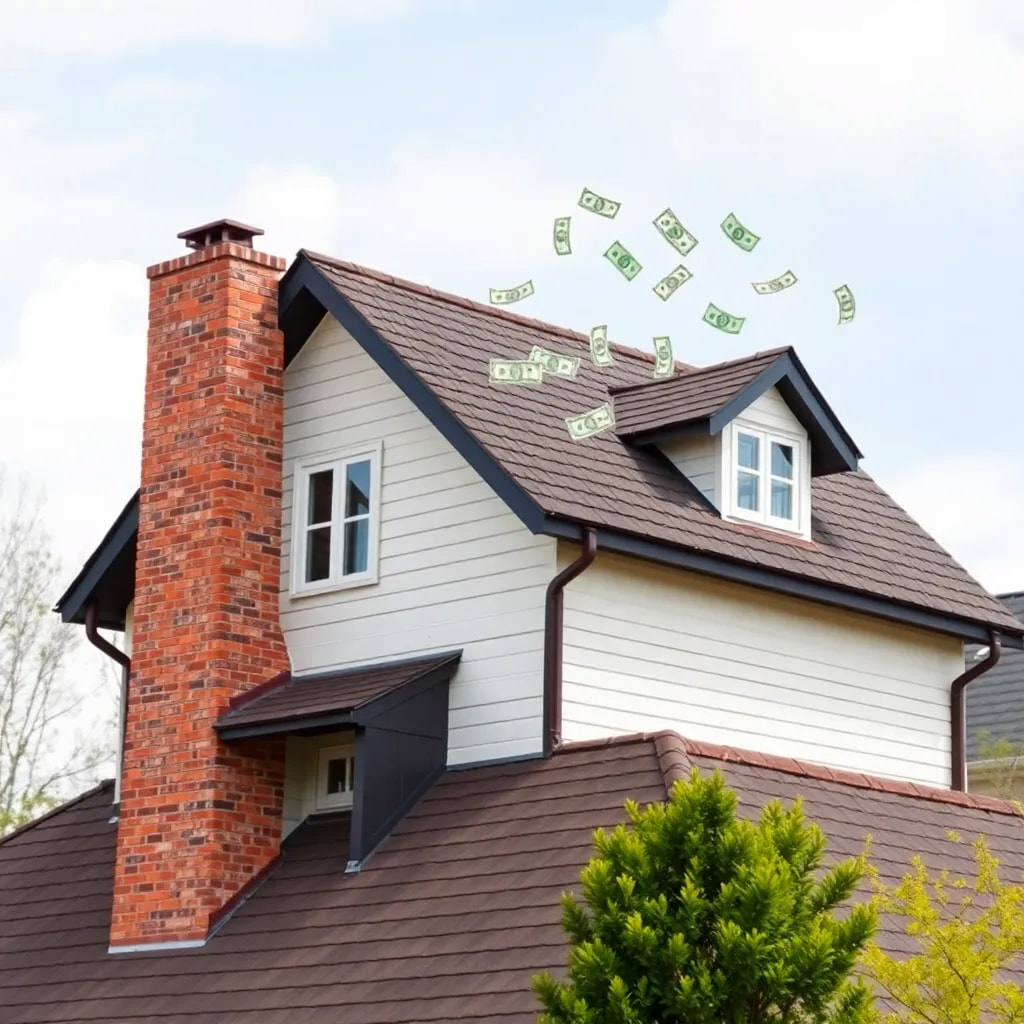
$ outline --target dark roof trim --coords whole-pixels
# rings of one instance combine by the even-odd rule
[[[533,533],[539,532],[544,518],[541,508],[500,466],[487,450],[366,321],[304,252],[300,251],[295,261],[282,279],[280,287],[280,321],[285,334],[285,366],[291,362],[322,318],[327,311],[347,330],[378,365]],[[319,314],[310,302],[315,301]]]
[[[8,842],[56,816],[70,809],[97,794],[114,789],[114,779],[106,779],[82,793],[55,807],[8,833],[0,837],[0,845]]]
[[[400,681],[388,690],[359,704],[330,711],[296,714],[271,721],[231,724],[231,709],[213,726],[223,741],[230,741],[265,736],[304,732],[319,732],[343,726],[362,727],[374,724],[379,717],[441,682],[449,680],[456,670],[463,652],[459,650],[439,653],[436,657],[441,660],[424,671]],[[364,665],[340,672],[327,672],[301,677],[294,681],[296,685],[363,672],[368,668],[397,667],[407,662],[414,663],[424,660],[420,657],[366,666]],[[282,677],[275,677],[273,688],[261,691],[257,697],[267,696],[286,682]],[[238,707],[244,707],[253,702],[243,701]]]
[[[680,437],[699,435],[717,435],[770,388],[775,386],[811,437],[812,476],[856,470],[862,454],[807,373],[795,352],[790,349],[783,352],[752,380],[709,416],[685,423],[661,427],[648,432],[636,432],[629,437],[631,443],[649,445]]]
[[[908,625],[949,634],[963,640],[987,642],[991,627],[981,623],[912,607],[872,596],[763,568],[598,528],[598,549],[632,556],[705,574],[711,576],[886,619]],[[543,533],[578,542],[582,542],[582,526],[548,517]],[[1024,633],[1012,634],[999,627],[1005,646],[1024,649]]]
[[[84,623],[84,613],[85,605],[105,576],[134,538],[137,532],[139,517],[139,494],[137,490],[120,513],[106,534],[62,596],[58,599],[54,611],[59,612],[63,622]],[[123,622],[119,625],[110,619],[101,617],[99,625],[105,628],[123,629]]]

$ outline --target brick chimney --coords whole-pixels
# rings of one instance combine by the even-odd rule
[[[225,747],[211,727],[231,698],[289,668],[279,621],[280,526],[283,437],[283,341],[277,325],[278,282],[286,262],[252,249],[252,240],[263,231],[225,219],[178,235],[193,252],[148,268],[150,300],[131,681],[128,700],[110,939],[112,952],[151,943],[201,944],[218,918],[277,857],[280,839],[284,765],[283,740]]]

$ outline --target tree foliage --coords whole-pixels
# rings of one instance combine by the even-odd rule
[[[817,825],[805,823],[799,799],[789,810],[776,801],[765,807],[757,824],[736,818],[737,799],[719,773],[703,778],[695,768],[689,780],[678,780],[666,802],[641,808],[631,800],[626,805],[630,826],[594,833],[595,855],[581,874],[582,901],[564,893],[562,924],[571,941],[568,980],[561,983],[545,972],[534,979],[534,989],[544,1009],[540,1019],[547,1024],[741,1024],[859,1024],[869,1018],[869,989],[849,976],[876,923],[875,909],[861,903],[841,919],[833,912],[852,895],[867,868],[863,856],[821,871],[826,840]]]
[[[986,792],[990,790],[996,795],[1009,800],[1015,799],[1019,794],[1020,784],[1024,776],[1024,742],[1004,736],[994,738],[989,730],[983,730],[978,733],[978,763],[974,764],[973,771],[986,785]]]
[[[1024,886],[1004,881],[999,874],[999,863],[982,838],[973,842],[974,878],[954,877],[947,869],[931,874],[919,856],[912,859],[912,870],[895,886],[884,885],[873,870],[874,904],[880,912],[903,919],[905,932],[913,939],[918,951],[902,960],[890,956],[872,942],[866,949],[863,962],[880,989],[888,998],[891,1010],[879,1014],[880,1024],[979,1024],[983,1022],[1024,1023],[1024,991],[1005,975],[1008,968],[1024,969]],[[956,833],[949,833],[950,842],[961,842]]]
[[[53,806],[61,795],[61,787],[92,771],[109,753],[74,725],[81,708],[80,692],[65,679],[64,668],[76,642],[73,628],[61,624],[50,608],[59,569],[39,517],[39,507],[23,485],[12,495],[7,494],[0,474],[0,836]]]

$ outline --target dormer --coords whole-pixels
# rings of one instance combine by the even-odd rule
[[[658,449],[725,519],[809,539],[811,535],[812,477],[855,470],[862,455],[803,368],[792,348],[781,348],[664,379],[612,390],[618,436],[632,446]]]

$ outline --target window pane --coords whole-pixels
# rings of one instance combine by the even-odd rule
[[[792,502],[793,484],[781,481],[771,480],[771,516],[791,520],[793,516]]]
[[[790,480],[793,478],[793,447],[772,441],[771,446],[771,469],[772,475]]]
[[[323,523],[330,523],[332,516],[332,505],[333,473],[331,469],[310,474],[309,481],[308,512],[307,525]]]
[[[751,435],[740,432],[738,436],[738,466],[759,471],[759,438]]]
[[[760,477],[756,474],[748,473],[741,470],[738,472],[737,487],[737,501],[738,507],[749,510],[758,511],[759,507],[759,498],[758,494]]]
[[[328,761],[327,772],[327,794],[345,793],[350,788],[347,771],[348,763],[348,758],[333,758]]]
[[[369,520],[365,518],[346,523],[345,528],[344,562],[343,575],[366,572],[368,566],[369,528]]]
[[[330,578],[330,568],[331,526],[324,526],[307,531],[307,543],[305,577],[305,582],[313,582]]]
[[[369,513],[370,467],[369,460],[348,465],[346,472],[345,518]]]

